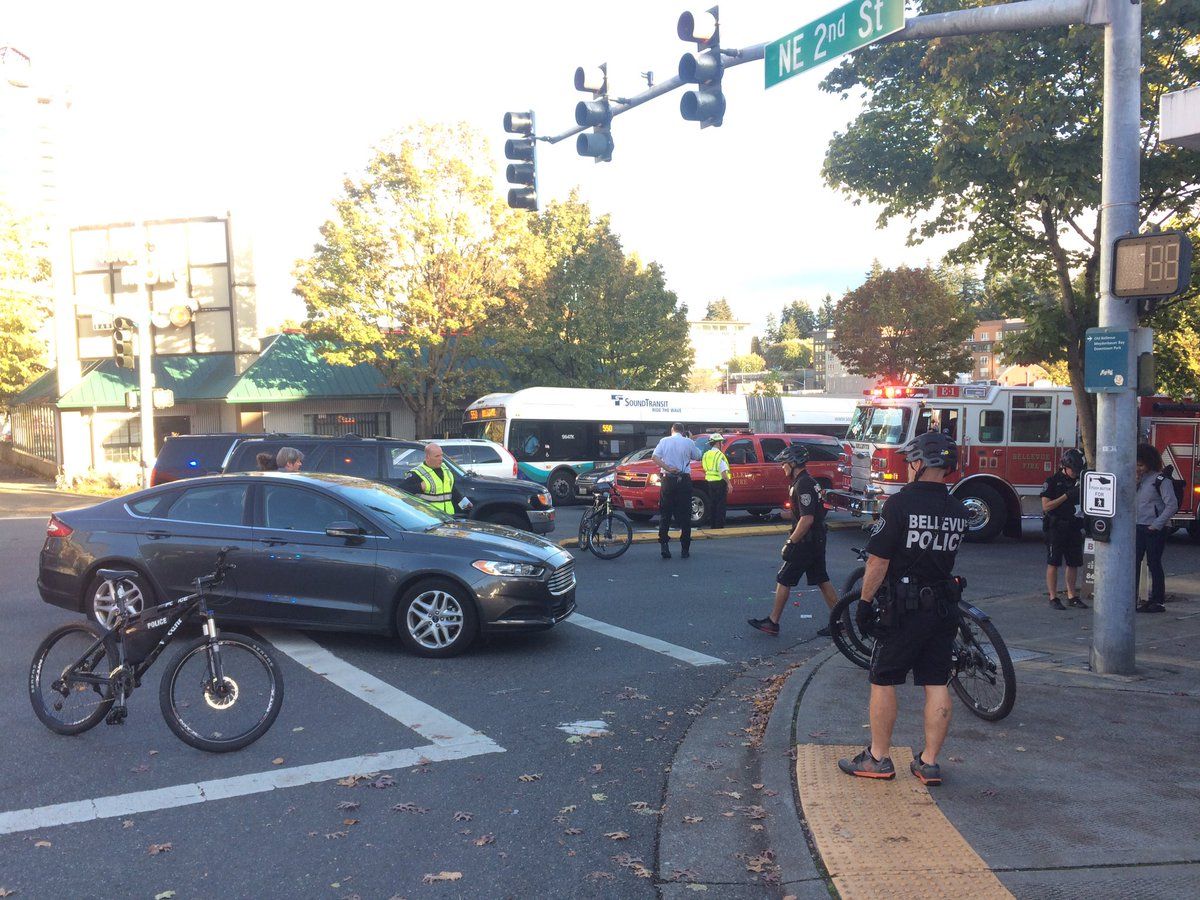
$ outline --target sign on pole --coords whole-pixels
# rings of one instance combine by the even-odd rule
[[[1116,479],[1114,474],[1090,471],[1084,473],[1083,482],[1083,511],[1086,516],[1105,518],[1113,518],[1115,513]]]
[[[1130,332],[1124,329],[1099,327],[1087,329],[1085,336],[1085,390],[1090,393],[1119,393],[1133,388],[1129,378],[1129,350]]]
[[[903,0],[853,0],[843,6],[766,45],[764,49],[765,71],[765,88],[770,87],[846,53],[853,51],[903,29],[905,25]]]

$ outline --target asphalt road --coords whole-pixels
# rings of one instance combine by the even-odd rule
[[[655,896],[656,886],[634,874],[631,858],[654,866],[659,815],[674,750],[705,702],[755,659],[814,638],[822,606],[815,588],[799,593],[777,640],[748,629],[744,619],[767,610],[780,543],[776,537],[696,542],[691,560],[661,561],[654,543],[637,545],[615,562],[578,555],[579,615],[627,630],[607,635],[570,620],[545,634],[496,640],[452,661],[431,661],[406,655],[394,639],[327,634],[267,635],[282,645],[313,642],[327,654],[314,672],[280,651],[286,687],[285,708],[270,733],[246,750],[228,755],[205,754],[185,746],[167,730],[157,706],[158,671],[132,699],[129,722],[68,739],[48,732],[31,713],[25,689],[29,661],[40,638],[72,615],[39,601],[34,582],[43,524],[36,520],[0,520],[0,671],[0,787],[0,823],[6,811],[35,809],[47,824],[0,834],[0,886],[22,897],[107,896],[151,897],[173,889],[176,897]],[[1041,544],[1036,539],[966,547],[959,558],[977,603],[990,595],[1037,591],[1042,579]],[[830,537],[830,573],[838,583],[856,562],[848,549],[863,540],[859,531],[836,531]],[[438,758],[428,722],[475,733],[460,758]],[[63,825],[61,804],[116,796],[117,800],[70,807],[90,820]],[[411,749],[400,768],[379,764],[369,755]],[[556,537],[573,535],[578,508],[565,510]],[[329,776],[387,774],[347,787]],[[603,735],[571,735],[562,726],[580,722]],[[195,782],[206,783],[206,797],[225,792],[236,795],[199,803]],[[426,886],[423,877],[461,872],[461,879]],[[354,673],[371,687],[354,691],[338,686]],[[267,790],[252,786],[289,779],[307,783]]]

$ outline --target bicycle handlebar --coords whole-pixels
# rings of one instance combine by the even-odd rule
[[[235,564],[226,562],[226,556],[236,548],[230,547],[224,547],[217,553],[216,565],[214,571],[207,575],[197,577],[193,582],[198,590],[218,585],[222,582],[227,572],[237,568]]]

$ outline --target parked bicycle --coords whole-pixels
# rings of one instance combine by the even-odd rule
[[[1004,641],[988,615],[970,603],[959,600],[960,622],[952,653],[951,686],[972,713],[987,721],[997,721],[1007,716],[1015,705],[1016,689],[1015,669]],[[862,668],[869,668],[875,639],[858,630],[854,605],[860,601],[860,589],[865,567],[861,565],[850,573],[844,585],[841,599],[830,612],[830,627],[835,645],[842,654]],[[867,560],[866,550],[852,548],[862,564]],[[966,581],[959,576],[960,587],[965,590]]]
[[[30,670],[29,691],[35,715],[51,730],[62,735],[79,735],[105,719],[108,725],[121,724],[126,720],[128,698],[184,623],[195,617],[201,620],[203,635],[185,644],[168,665],[160,683],[159,702],[166,723],[181,740],[198,749],[214,752],[234,751],[250,745],[269,730],[281,709],[284,689],[281,671],[271,653],[259,643],[244,635],[220,633],[208,601],[210,590],[221,583],[233,565],[225,561],[228,548],[219,551],[215,571],[194,580],[195,593],[139,611],[120,602],[119,584],[140,574],[132,570],[102,569],[97,573],[106,583],[118,607],[115,622],[107,631],[92,621],[67,624],[48,635],[36,651]]]
[[[627,551],[633,540],[633,525],[627,516],[614,506],[614,489],[610,486],[598,485],[593,495],[593,506],[585,512],[579,525],[578,542],[581,553],[589,550],[596,556],[603,559],[615,559]]]

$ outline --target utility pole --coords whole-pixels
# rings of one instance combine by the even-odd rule
[[[136,320],[138,332],[138,383],[141,442],[140,455],[141,484],[143,488],[150,486],[150,476],[155,453],[154,414],[154,376],[152,367],[154,343],[150,281],[153,264],[153,247],[149,242],[145,221],[139,221],[136,226],[141,248],[137,264],[139,268]]]

